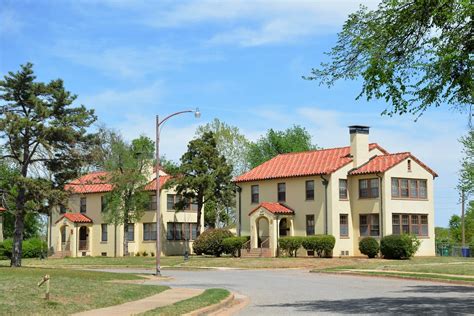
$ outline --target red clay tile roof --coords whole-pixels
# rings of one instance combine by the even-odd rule
[[[249,213],[249,215],[261,208],[265,208],[267,210],[271,213],[276,214],[294,214],[294,210],[283,204],[274,202],[263,202]]]
[[[6,210],[5,208],[1,207],[0,208],[0,213],[7,211]]]
[[[156,190],[156,177],[146,185],[145,188],[146,191],[152,191]],[[170,179],[171,179],[171,176],[167,175],[169,176],[160,176],[160,188],[162,188],[166,182]]]
[[[415,161],[419,164],[434,176],[436,177],[438,176],[433,170],[428,167],[415,157],[409,152],[401,152],[403,153],[398,153],[378,156],[374,157],[360,167],[349,172],[350,175],[369,174],[377,173],[381,173],[385,172],[396,165],[408,158],[410,158]]]
[[[234,182],[245,182],[250,181],[301,176],[318,175],[329,174],[350,163],[352,159],[350,156],[350,146],[345,147],[327,149],[293,153],[281,154],[245,173],[235,178]],[[369,145],[369,150],[378,149],[385,154],[388,153],[375,142]]]
[[[95,172],[84,175],[77,179],[72,181],[64,187],[65,189],[73,193],[78,193],[82,194],[87,193],[97,193],[108,192],[112,190],[112,185],[107,182],[108,177],[108,173],[103,171]]]
[[[64,215],[59,218],[56,222],[57,223],[63,219],[63,218],[67,218],[70,221],[74,223],[91,223],[93,222],[92,219],[91,219],[85,215],[80,213],[65,213]]]

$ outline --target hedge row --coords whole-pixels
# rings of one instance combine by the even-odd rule
[[[299,237],[301,236],[283,237],[279,238],[279,249],[291,257],[296,257],[298,249],[302,247],[308,251],[312,251],[320,257],[332,257],[332,251],[334,248],[336,240],[334,236],[330,235],[315,235],[313,236]]]
[[[238,252],[243,246],[250,238],[249,236],[242,236],[238,237],[229,237],[224,239],[222,243],[223,244],[224,252],[225,253],[233,256],[236,257],[238,256]]]
[[[363,238],[359,243],[359,250],[370,258],[374,258],[380,252],[384,259],[407,259],[412,257],[417,251],[421,242],[415,235],[403,234],[401,235],[389,235],[382,238],[380,242],[380,248],[378,241],[372,237]]]
[[[22,258],[37,258],[46,257],[48,249],[47,248],[47,243],[39,238],[32,238],[23,241],[22,246]],[[0,245],[0,259],[11,259],[13,246],[13,239],[5,239]]]

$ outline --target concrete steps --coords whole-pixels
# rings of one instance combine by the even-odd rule
[[[71,257],[71,251],[57,251],[52,255],[48,257],[51,258],[63,258],[67,256]]]
[[[246,258],[255,258],[268,257],[272,257],[271,250],[268,248],[253,248],[249,250],[245,249],[242,249],[241,252],[241,257]]]

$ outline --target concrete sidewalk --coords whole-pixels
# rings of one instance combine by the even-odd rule
[[[203,289],[179,288],[171,288],[160,293],[143,299],[122,304],[73,314],[75,316],[104,316],[127,315],[135,315],[160,307],[173,304],[180,301],[196,296],[202,293]]]

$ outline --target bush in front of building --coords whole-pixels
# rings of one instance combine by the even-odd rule
[[[195,254],[200,255],[204,254],[207,255],[212,255],[218,257],[224,252],[223,240],[226,238],[233,237],[233,234],[229,230],[225,229],[208,229],[199,235],[193,244],[193,249]]]
[[[421,243],[419,239],[414,235],[403,234],[401,235],[390,235],[386,236],[381,239],[380,247],[380,251],[385,259],[408,259],[412,257],[417,251]]]
[[[222,244],[224,249],[224,253],[229,254],[235,257],[239,256],[238,255],[238,252],[243,246],[250,238],[249,236],[243,236],[237,237],[239,236],[235,237],[231,237],[225,238],[222,242]]]
[[[280,250],[281,250],[287,255],[291,257],[296,257],[298,249],[302,246],[302,243],[304,239],[304,237],[294,236],[290,236],[292,237],[280,237],[278,241]]]
[[[375,238],[371,237],[366,237],[359,241],[359,249],[361,253],[366,255],[370,258],[374,258],[378,255],[380,248],[378,241]]]
[[[31,239],[24,240],[22,244],[22,248],[23,250],[22,254],[22,258],[37,258],[46,257],[48,249],[47,247],[47,243],[39,238],[29,238]],[[7,259],[11,259],[13,246],[13,239],[7,239],[2,243],[0,245],[0,259],[2,258]]]
[[[302,245],[304,249],[308,251],[312,251],[320,257],[332,257],[332,251],[334,248],[336,240],[334,236],[330,235],[315,235],[311,236],[303,237]]]

